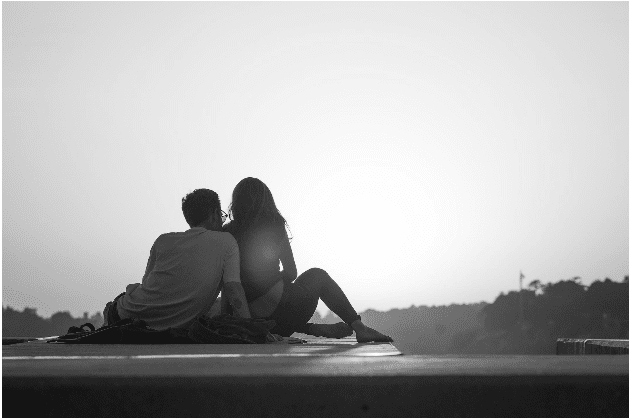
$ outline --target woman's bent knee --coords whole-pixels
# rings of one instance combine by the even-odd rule
[[[326,271],[322,269],[318,268],[311,268],[303,273],[296,279],[295,283],[298,284],[306,289],[317,298],[319,298],[321,294],[322,288],[331,280],[332,280]]]
[[[324,270],[320,268],[310,268],[302,274],[310,277],[311,276],[320,277],[324,276],[329,277],[328,273]]]

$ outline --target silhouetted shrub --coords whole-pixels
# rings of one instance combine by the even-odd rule
[[[554,354],[556,338],[597,338],[628,339],[628,283],[627,275],[623,282],[615,282],[607,278],[603,281],[595,281],[590,286],[582,286],[579,276],[562,282],[542,284],[532,282],[529,290],[500,294],[493,303],[485,306],[482,311],[485,316],[483,329],[472,338],[470,333],[464,333],[453,338],[453,348],[462,353],[477,353],[480,347],[487,347],[489,354]],[[524,309],[521,315],[521,302]]]
[[[35,308],[26,308],[21,312],[7,306],[3,307],[2,326],[2,333],[3,337],[43,337],[61,335],[65,334],[70,326],[79,326],[87,322],[91,323],[97,328],[103,325],[102,313],[98,312],[89,317],[87,311],[82,318],[74,318],[68,311],[54,313],[50,318],[44,319],[38,315]]]

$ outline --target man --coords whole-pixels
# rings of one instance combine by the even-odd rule
[[[221,208],[218,195],[213,191],[206,189],[197,189],[182,198],[182,211],[187,222],[191,228],[184,232],[165,233],[158,237],[152,247],[146,270],[142,282],[128,285],[125,292],[107,304],[104,313],[105,325],[110,325],[121,319],[134,318],[144,320],[149,327],[158,330],[189,327],[197,317],[208,312],[222,289],[224,296],[232,307],[236,317],[251,318],[243,287],[240,282],[240,269],[239,250],[236,240],[228,233],[220,232],[225,215]]]

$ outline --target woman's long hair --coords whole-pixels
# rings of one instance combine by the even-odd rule
[[[247,177],[240,181],[233,190],[232,197],[232,201],[229,208],[229,213],[238,230],[244,230],[254,225],[265,224],[282,225],[290,232],[288,225],[285,219],[277,208],[270,189],[259,179],[251,177]]]

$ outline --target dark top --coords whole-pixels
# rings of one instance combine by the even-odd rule
[[[294,281],[295,277],[291,277],[291,272],[295,267],[287,234],[283,224],[256,224],[246,228],[240,228],[237,222],[233,221],[223,226],[223,231],[232,234],[238,243],[240,256],[240,269],[241,283],[243,287],[248,301],[252,301],[264,294],[280,280]],[[290,262],[293,266],[283,266],[283,271],[280,270],[280,258],[286,259],[283,254],[291,253]]]

